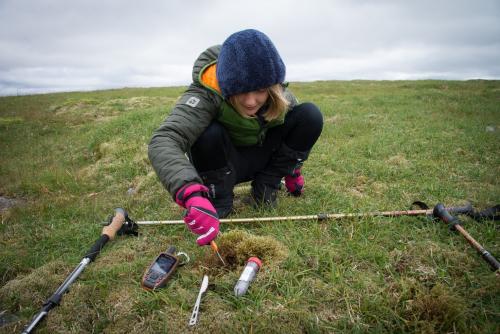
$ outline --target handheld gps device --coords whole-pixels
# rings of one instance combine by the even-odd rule
[[[184,264],[186,262],[180,263],[179,258],[175,255],[176,250],[175,246],[170,246],[166,252],[160,253],[154,261],[150,265],[146,270],[142,278],[141,285],[144,289],[149,290],[153,290],[164,287],[166,283],[171,276],[175,271],[178,265]],[[185,255],[189,262],[189,257],[184,253],[179,253],[176,255]]]

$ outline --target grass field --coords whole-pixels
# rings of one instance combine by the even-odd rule
[[[90,264],[64,297],[60,306],[52,310],[39,328],[38,333],[289,333],[499,333],[500,320],[500,281],[459,234],[451,232],[444,223],[431,221],[423,217],[403,217],[222,225],[219,243],[222,255],[236,259],[228,268],[221,267],[208,247],[196,247],[195,239],[183,225],[142,227],[139,237],[120,237],[107,244],[95,262]],[[0,240],[0,313],[12,321],[0,328],[0,333],[19,332],[77,264],[98,237],[104,221],[115,207],[125,207],[136,220],[179,219],[183,214],[157,180],[147,157],[147,143],[154,132],[185,88],[127,89],[0,98],[0,196],[13,206],[1,211]],[[290,88],[301,101],[314,101],[324,113],[324,130],[303,169],[307,188],[302,198],[293,198],[280,194],[278,208],[272,211],[256,210],[244,203],[249,190],[245,185],[236,189],[236,217],[255,217],[364,212],[407,209],[414,200],[458,206],[469,199],[478,210],[500,203],[500,81],[353,81],[333,82],[291,83]],[[190,255],[191,262],[178,270],[166,289],[153,293],[140,289],[140,279],[147,265],[171,244]],[[493,221],[478,222],[463,216],[465,229],[496,257],[500,258],[498,227]],[[237,299],[232,292],[248,254],[262,255],[265,263],[246,296]],[[210,286],[202,301],[198,325],[193,330],[186,327],[204,274],[209,274]]]

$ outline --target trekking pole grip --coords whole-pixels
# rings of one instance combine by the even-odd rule
[[[457,218],[451,215],[447,210],[442,203],[438,203],[434,208],[433,213],[435,217],[438,217],[445,222],[449,224],[450,229],[458,231],[481,255],[484,260],[489,264],[491,268],[498,276],[500,272],[500,262],[492,255],[467,232],[461,225],[461,221]]]
[[[449,224],[450,229],[455,230],[456,230],[455,226],[460,224],[460,223],[459,219],[451,215],[442,203],[437,203],[433,210],[433,215],[444,221],[445,223]]]
[[[115,211],[115,215],[114,215],[110,224],[104,227],[103,226],[102,234],[106,234],[109,238],[111,240],[113,240],[116,234],[120,229],[126,221],[127,213],[124,209],[120,208],[116,208]]]

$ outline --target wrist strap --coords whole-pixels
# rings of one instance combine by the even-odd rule
[[[207,198],[208,196],[206,192],[202,192],[198,191],[190,194],[185,198],[183,200],[185,204],[189,199],[191,199],[193,197],[200,196],[198,197],[203,197]]]
[[[183,207],[185,207],[187,200],[195,196],[208,197],[208,188],[205,186],[201,184],[195,183],[188,183],[177,191],[175,198],[176,203]]]

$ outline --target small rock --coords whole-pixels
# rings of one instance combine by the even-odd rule
[[[494,126],[487,126],[486,128],[486,132],[495,132],[495,130],[496,130]]]
[[[0,212],[5,211],[14,206],[20,201],[13,199],[2,196],[0,196]]]

